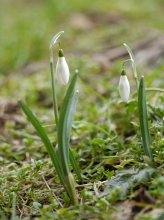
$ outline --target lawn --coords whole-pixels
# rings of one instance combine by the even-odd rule
[[[164,5],[162,0],[117,0],[105,1],[96,0],[92,1],[82,0],[62,1],[52,0],[29,1],[13,0],[15,1],[1,0],[0,7],[0,23],[1,29],[0,40],[1,44],[0,63],[0,219],[37,219],[100,220],[160,220],[164,219],[164,95],[163,78],[164,66],[163,13]],[[63,187],[55,170],[45,147],[34,129],[18,104],[18,100],[23,100],[38,118],[46,131],[51,142],[55,146],[57,142],[56,134],[57,128],[54,118],[50,71],[49,66],[49,42],[55,34],[62,30],[66,33],[62,34],[60,46],[64,49],[66,59],[69,64],[71,79],[76,69],[78,69],[77,87],[79,91],[78,103],[72,128],[70,144],[74,156],[79,165],[82,176],[81,182],[70,164],[70,168],[76,180],[76,192],[78,196],[78,205],[72,205],[69,197]],[[152,143],[151,147],[154,159],[153,163],[146,157],[142,143],[137,104],[137,92],[130,63],[127,64],[127,74],[131,87],[130,99],[128,103],[122,102],[118,91],[118,87],[123,61],[129,58],[123,43],[127,43],[131,48],[134,54],[139,74],[144,75],[145,88],[154,88],[146,92],[147,98],[148,121]],[[57,83],[56,86],[59,109],[62,109],[63,99],[67,87]],[[57,58],[57,48],[54,52],[55,62]]]

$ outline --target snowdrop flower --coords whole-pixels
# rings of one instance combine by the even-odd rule
[[[59,49],[58,58],[56,66],[56,76],[59,83],[66,85],[68,83],[69,79],[69,74],[70,76],[69,69],[68,65],[64,56],[63,50],[61,49]]]
[[[120,79],[119,84],[119,91],[121,98],[124,102],[128,102],[130,94],[130,85],[127,77],[126,74],[125,70],[122,70]]]

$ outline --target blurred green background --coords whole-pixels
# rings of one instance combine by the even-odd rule
[[[51,37],[58,31],[63,30],[66,32],[63,43],[68,52],[77,53],[81,55],[92,54],[96,51],[102,51],[106,48],[110,48],[120,45],[124,42],[129,43],[143,38],[153,32],[163,32],[163,25],[164,15],[163,17],[164,5],[163,0],[96,0],[92,1],[84,0],[69,0],[71,1],[57,0],[0,0],[0,40],[1,44],[0,49],[0,73],[2,74],[12,72],[35,61],[48,60],[49,54],[48,48]]]

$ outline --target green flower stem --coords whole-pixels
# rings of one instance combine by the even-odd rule
[[[58,124],[58,108],[57,99],[55,86],[54,71],[53,62],[50,61],[50,65],[51,75],[51,82],[52,86],[53,100],[54,113],[55,117],[56,127]]]
[[[128,60],[124,60],[122,63],[122,68],[124,71],[125,68],[125,64],[126,66],[127,62],[132,62],[132,60],[130,59],[126,59]]]
[[[53,95],[53,103],[54,111],[56,126],[58,125],[58,108],[57,99],[55,85],[54,73],[55,75],[54,66],[53,51],[54,46],[57,44],[59,37],[60,39],[61,34],[65,33],[63,32],[65,31],[60,31],[62,32],[57,33],[52,39],[50,43],[50,48],[49,46],[50,52],[50,62],[51,78],[52,89]]]
[[[137,88],[137,92],[138,91],[139,83],[138,75],[135,62],[134,56],[132,51],[128,45],[124,43],[123,45],[124,45],[127,50],[130,57],[130,59],[132,63],[133,73]]]

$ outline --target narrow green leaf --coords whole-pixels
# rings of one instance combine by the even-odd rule
[[[63,171],[63,167],[60,159],[60,155],[58,147],[58,145],[56,145],[55,150],[55,155],[57,159],[58,163],[58,171],[59,175],[58,173],[60,179],[60,175],[61,177],[61,182],[62,182],[64,186],[66,191],[67,191],[66,180],[65,179],[65,175]]]
[[[69,172],[69,165],[68,167],[69,161],[69,144],[68,144],[70,137],[67,136],[71,133],[68,130],[70,126],[70,124],[69,124],[71,121],[73,116],[71,115],[74,113],[74,109],[72,107],[73,104],[75,104],[75,100],[77,99],[77,96],[75,92],[75,86],[77,78],[77,74],[76,73],[73,77],[69,86],[66,94],[63,101],[63,105],[60,112],[58,126],[58,131],[57,136],[58,134],[58,147],[60,158],[64,173],[67,175]]]
[[[73,204],[78,204],[78,201],[76,193],[73,175],[71,173],[69,167],[69,148],[70,132],[72,125],[73,116],[75,111],[77,98],[77,94],[75,91],[75,87],[77,78],[77,74],[75,74],[72,79],[68,88],[66,94],[64,98],[62,107],[60,111],[58,126],[58,134],[57,132],[58,138],[58,153],[61,166],[63,172],[65,176],[67,188],[67,193],[68,193]]]
[[[68,114],[68,119],[66,133],[66,139],[69,150],[69,158],[73,168],[76,173],[76,174],[80,181],[82,181],[82,178],[79,166],[70,148],[70,143],[69,145],[70,139],[72,126],[74,115],[74,114],[76,110],[78,95],[78,93],[80,92],[76,91],[73,96],[70,104],[70,108]]]
[[[66,114],[67,121],[66,136],[67,144],[69,145],[71,133],[72,125],[74,117],[74,116],[76,109],[78,97],[79,92],[77,91],[75,91],[73,95],[71,101],[70,99],[69,108],[67,112],[66,111],[67,116]]]
[[[29,120],[30,121],[37,132],[39,136],[44,144],[47,150],[49,155],[56,170],[62,183],[64,184],[64,175],[60,171],[58,161],[56,157],[56,155],[53,147],[44,129],[38,120],[34,115],[30,109],[28,107],[23,101],[19,101],[19,103],[23,111]]]
[[[139,113],[140,127],[141,131],[142,139],[143,146],[146,154],[152,161],[153,159],[153,158],[150,146],[151,145],[151,141],[150,136],[148,124],[147,109],[146,100],[146,96],[144,84],[144,79],[145,78],[141,77],[139,85],[138,96],[138,109]]]

